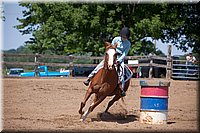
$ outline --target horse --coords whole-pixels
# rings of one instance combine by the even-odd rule
[[[117,56],[116,50],[117,44],[117,43],[114,45],[110,45],[112,44],[104,40],[104,45],[106,49],[105,55],[104,58],[104,65],[95,75],[92,79],[84,98],[80,105],[79,114],[81,114],[81,116],[80,121],[84,121],[88,115],[88,114],[92,112],[96,106],[97,106],[108,96],[114,96],[112,100],[110,101],[109,102],[105,111],[107,113],[109,109],[114,103],[114,102],[119,100],[122,96],[121,95],[121,90],[118,83],[118,76],[117,71],[115,68],[115,64]],[[91,104],[86,112],[84,112],[82,111],[87,101],[92,94],[95,94],[92,104]],[[130,83],[130,79],[125,82],[124,89],[125,93],[127,91]]]

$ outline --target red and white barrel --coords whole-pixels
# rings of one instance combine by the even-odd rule
[[[168,109],[168,90],[170,83],[170,82],[159,81],[155,83],[156,82],[144,81],[140,81],[141,88],[140,105],[140,123],[151,124],[163,124],[167,123]]]

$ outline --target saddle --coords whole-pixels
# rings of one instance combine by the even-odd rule
[[[125,64],[124,65],[124,74],[122,71],[122,67],[119,63],[119,65],[116,65],[116,69],[119,80],[118,79],[119,83],[121,80],[121,76],[124,75],[124,82],[125,82],[131,78],[133,74],[129,67]]]

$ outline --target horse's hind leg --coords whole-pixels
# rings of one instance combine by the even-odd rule
[[[109,102],[107,107],[105,111],[106,112],[108,112],[109,108],[114,104],[114,102],[119,100],[120,99],[120,95],[115,95],[115,97]]]
[[[93,92],[92,93],[92,89],[93,88],[89,87],[85,95],[83,102],[81,102],[80,109],[79,110],[79,114],[81,114],[82,116],[83,112],[82,110],[86,104],[86,102]]]

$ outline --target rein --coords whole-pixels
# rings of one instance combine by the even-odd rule
[[[121,64],[119,64],[115,63],[114,65],[114,69],[115,69],[117,73],[118,80],[119,82],[119,76],[120,78],[123,74],[123,71],[120,71],[120,68],[122,70],[123,69]],[[104,69],[103,73],[101,77],[101,82],[102,84],[105,77],[109,71],[107,67],[107,63],[105,59],[104,61],[104,65],[103,69]],[[113,71],[112,69],[111,71]],[[115,65],[116,65],[116,66],[115,67]],[[121,72],[121,73],[120,74],[120,72]]]

